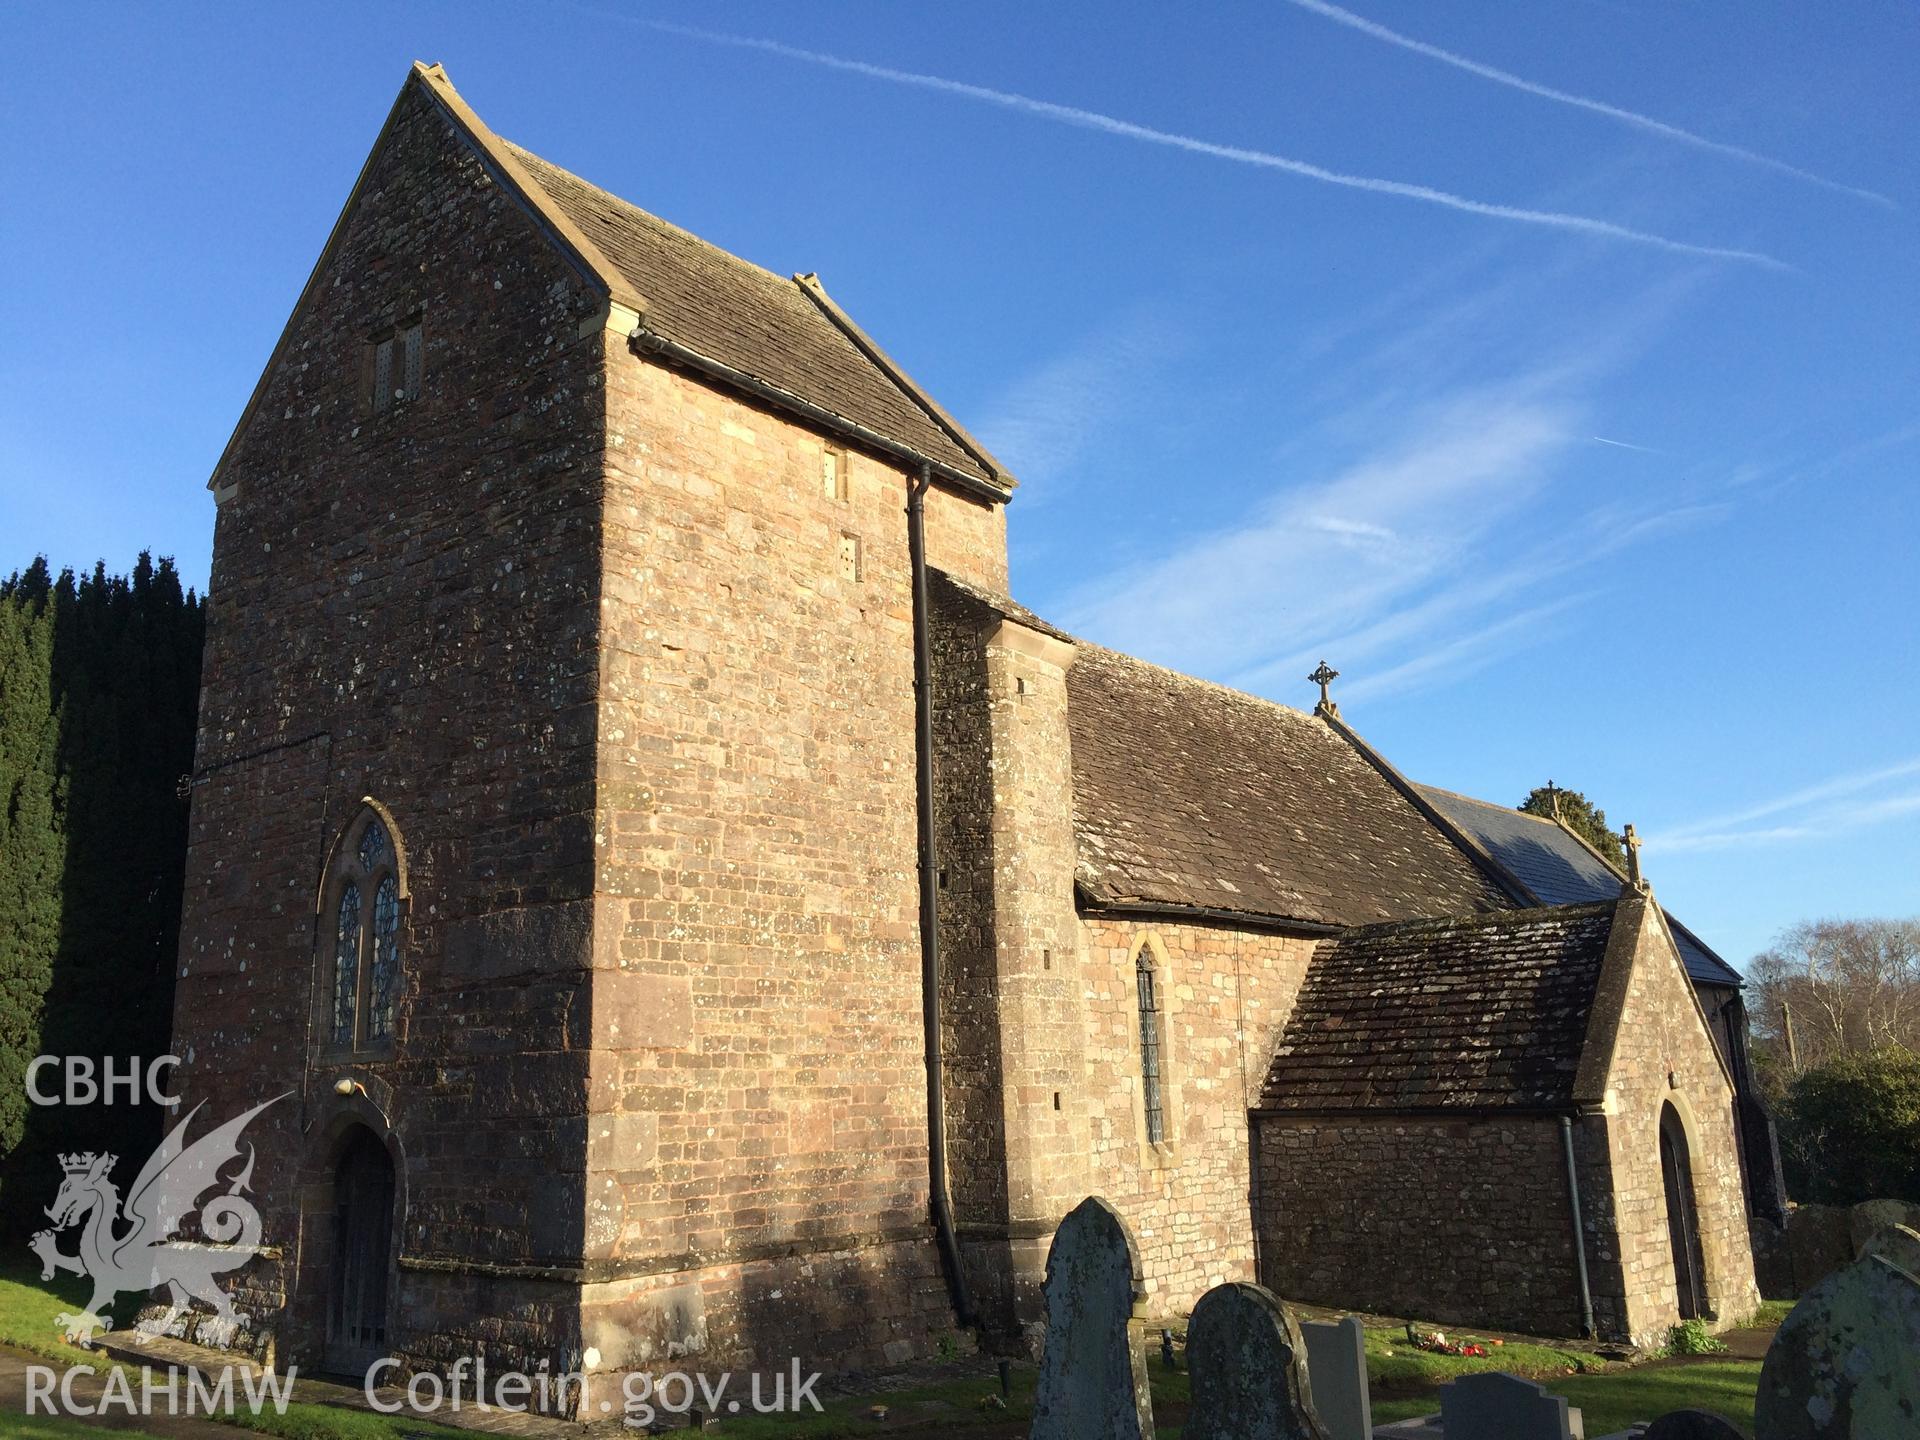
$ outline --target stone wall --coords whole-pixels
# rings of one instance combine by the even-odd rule
[[[577,1329],[572,1303],[528,1272],[579,1256],[586,1064],[569,1025],[585,1003],[584,905],[591,889],[600,469],[599,337],[592,294],[413,84],[408,86],[341,233],[224,464],[216,532],[175,1026],[189,1100],[223,1119],[276,1093],[292,1092],[249,1129],[270,1259],[253,1266],[243,1302],[265,1314],[294,1299],[281,1321],[280,1357],[313,1362],[331,1263],[331,1165],[352,1122],[368,1123],[406,1160],[394,1329],[408,1358],[481,1351],[498,1364],[566,1360]],[[316,924],[317,885],[330,844],[368,795],[389,807],[410,863],[395,1054],[369,1063],[312,1065],[312,994],[324,981]],[[371,342],[417,315],[425,342],[422,393],[380,413],[372,408]],[[413,1265],[476,1256],[501,1269],[477,1294]],[[359,1081],[365,1095],[334,1096],[340,1078]]]
[[[677,1343],[719,1363],[783,1362],[792,1353],[833,1368],[900,1360],[929,1350],[954,1323],[931,1240],[918,908],[912,619],[903,472],[861,453],[848,454],[844,496],[822,484],[823,438],[688,376],[621,352],[607,359],[608,422],[592,1008],[584,1336],[601,1369],[641,1367]],[[998,509],[935,490],[927,497],[930,560],[989,584],[1004,584],[1003,534]]]
[[[1604,1262],[1617,1267],[1625,1330],[1638,1344],[1658,1343],[1678,1317],[1678,1296],[1659,1149],[1660,1115],[1670,1103],[1682,1119],[1687,1137],[1709,1302],[1720,1327],[1737,1324],[1756,1309],[1758,1299],[1735,1131],[1734,1092],[1656,905],[1624,905],[1615,925],[1637,922],[1635,957],[1623,1004],[1607,1087],[1604,1126],[1611,1177],[1610,1235],[1602,1241]]]
[[[619,1369],[693,1347],[726,1364],[790,1354],[796,1338],[839,1368],[927,1351],[952,1322],[929,1231],[915,862],[912,659],[903,472],[860,453],[847,456],[843,498],[822,488],[822,439],[756,406],[632,355],[588,286],[414,83],[404,92],[356,202],[223,468],[176,1028],[188,1095],[224,1113],[290,1090],[254,1127],[267,1254],[250,1269],[242,1300],[281,1328],[280,1356],[313,1363],[333,1264],[332,1167],[358,1125],[379,1134],[399,1172],[390,1345],[409,1364],[479,1353],[493,1366]],[[311,1026],[328,968],[315,904],[326,854],[365,796],[384,804],[410,862],[393,1053],[319,1064]],[[1006,584],[1001,510],[936,488],[927,501],[932,562],[989,586]],[[422,393],[375,411],[371,343],[418,318],[425,341]]]
[[[1520,1115],[1508,1118],[1441,1119],[1361,1117],[1317,1120],[1265,1114],[1255,1120],[1260,1169],[1260,1282],[1290,1301],[1375,1312],[1443,1324],[1475,1324],[1550,1335],[1578,1334],[1580,1313],[1563,1144],[1557,1119]]]
[[[943,1049],[955,1205],[968,1274],[982,1322],[995,1334],[1035,1333],[1045,1309],[1040,1291],[1050,1237],[1060,1220],[1090,1189],[1085,1019],[1073,895],[1072,769],[1065,678],[1074,647],[943,579],[935,590],[936,825],[939,846]]]
[[[1305,973],[1314,943],[1308,939],[1166,919],[1143,920],[1093,914],[1081,917],[1079,957],[1087,1018],[1087,1108],[1092,1149],[1091,1186],[1124,1217],[1141,1250],[1148,1313],[1167,1315],[1186,1313],[1205,1290],[1223,1281],[1254,1278],[1248,1115]],[[1168,1138],[1158,1146],[1148,1144],[1141,1101],[1141,1060],[1135,956],[1144,945],[1152,954],[1160,982],[1163,1091]]]

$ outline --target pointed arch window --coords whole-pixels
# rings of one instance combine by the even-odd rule
[[[1162,1063],[1162,1033],[1158,980],[1150,951],[1144,944],[1136,954],[1136,981],[1142,1086],[1142,1106],[1147,1142],[1152,1145],[1161,1145],[1167,1139]]]
[[[406,897],[401,848],[385,817],[371,805],[365,806],[339,838],[322,895],[327,975],[324,1024],[326,1048],[338,1054],[379,1052],[391,1047],[403,959],[403,925]]]

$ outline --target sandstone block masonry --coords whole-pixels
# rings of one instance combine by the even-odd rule
[[[476,1353],[498,1368],[623,1372],[698,1353],[710,1364],[878,1364],[932,1351],[954,1324],[930,1229],[915,864],[912,618],[904,510],[912,466],[635,350],[608,263],[430,69],[410,78],[214,480],[219,510],[176,1025],[188,1096],[223,1114],[286,1092],[250,1133],[266,1236],[239,1298],[291,1360],[348,1367],[376,1352],[428,1369]],[[398,955],[390,1033],[377,1035],[361,979],[359,1041],[334,1039],[344,855],[373,815],[398,851],[398,915],[370,922],[362,969]],[[930,558],[946,570],[1005,588],[1004,526],[997,503],[937,483],[926,504]]]
[[[593,891],[603,355],[599,330],[580,331],[599,302],[418,85],[401,96],[342,227],[295,317],[221,468],[175,1026],[189,1097],[223,1116],[287,1092],[249,1131],[268,1252],[249,1272],[245,1304],[278,1327],[280,1354],[316,1358],[328,1348],[330,1283],[337,1267],[334,1170],[353,1134],[369,1127],[391,1154],[404,1224],[389,1237],[391,1345],[421,1365],[481,1347],[517,1364],[559,1359],[575,1346],[575,1302],[550,1276],[579,1260],[584,1215],[589,911]],[[323,897],[328,856],[368,796],[382,803],[404,848],[401,984],[388,1052],[324,1064],[315,1019],[334,924]],[[424,340],[419,393],[376,411],[369,348],[416,320]]]
[[[1686,1302],[1734,1316],[1748,1294],[1726,1077],[1657,919],[1635,909],[1636,944],[1665,958],[1607,994],[1623,1040],[1573,1095],[1580,1036],[1546,995],[1599,972],[1598,953],[1525,938],[1607,935],[1607,905],[1514,912],[1515,899],[1329,710],[1309,716],[1074,640],[1007,599],[1004,507],[1012,480],[805,275],[784,279],[730,256],[493,136],[432,66],[413,71],[212,480],[220,501],[175,1024],[189,1098],[228,1115],[280,1094],[251,1135],[265,1236],[240,1298],[288,1360],[354,1371],[381,1354],[427,1369],[477,1354],[493,1369],[637,1370],[878,1366],[949,1348],[963,1318],[1000,1340],[1037,1335],[1048,1241],[1087,1194],[1105,1195],[1138,1239],[1140,1309],[1177,1316],[1211,1286],[1310,1258],[1301,1278],[1338,1304],[1397,1266],[1435,1317],[1550,1286],[1569,1245],[1541,1135],[1497,1123],[1261,1132],[1260,1164],[1250,1164],[1249,1110],[1312,1125],[1300,1102],[1324,1084],[1355,1106],[1438,1075],[1579,1114],[1597,1309],[1637,1336]],[[1416,1172],[1442,1195],[1459,1281],[1368,1244],[1403,1232],[1339,1210],[1333,1187],[1409,1206]],[[1704,1289],[1660,1269],[1659,1115],[1695,1155]],[[1480,1206],[1508,1169],[1530,1215],[1525,1263],[1499,1253]],[[1433,1002],[1436,967],[1449,968],[1464,1007],[1369,1044],[1342,1039]],[[1349,944],[1398,970],[1393,994],[1335,965]],[[1460,1014],[1498,1022],[1498,1045],[1457,1045]],[[1482,998],[1478,946],[1492,938],[1505,990]],[[909,493],[923,498],[925,576],[909,539]],[[1326,1050],[1274,1090],[1274,1056]],[[937,1231],[943,1150],[955,1223]]]

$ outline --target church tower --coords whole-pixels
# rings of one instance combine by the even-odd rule
[[[935,570],[990,594],[1004,593],[1006,472],[862,333],[811,276],[781,277],[726,254],[492,135],[435,66],[413,67],[210,483],[219,501],[176,1019],[188,1100],[222,1117],[283,1094],[250,1130],[265,1236],[237,1296],[288,1360],[352,1369],[386,1353],[426,1369],[479,1353],[491,1366],[613,1374],[696,1353],[716,1369],[805,1355],[870,1365],[924,1354],[955,1326],[956,1242],[937,1195],[941,1046],[930,1092],[921,914],[916,575]]]

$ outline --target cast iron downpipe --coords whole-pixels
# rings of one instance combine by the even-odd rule
[[[1576,1164],[1571,1117],[1562,1114],[1560,1121],[1571,1215],[1573,1245],[1575,1258],[1583,1337],[1592,1338],[1595,1332],[1593,1308],[1585,1250],[1580,1189]]]
[[[909,486],[907,511],[913,622],[920,919],[931,1208],[939,1246],[946,1265],[957,1323],[964,1328],[973,1321],[956,1233],[948,1172],[942,1054],[938,904],[938,856],[934,809],[932,670],[929,585],[925,550],[924,498],[933,478],[930,465],[923,461]]]

